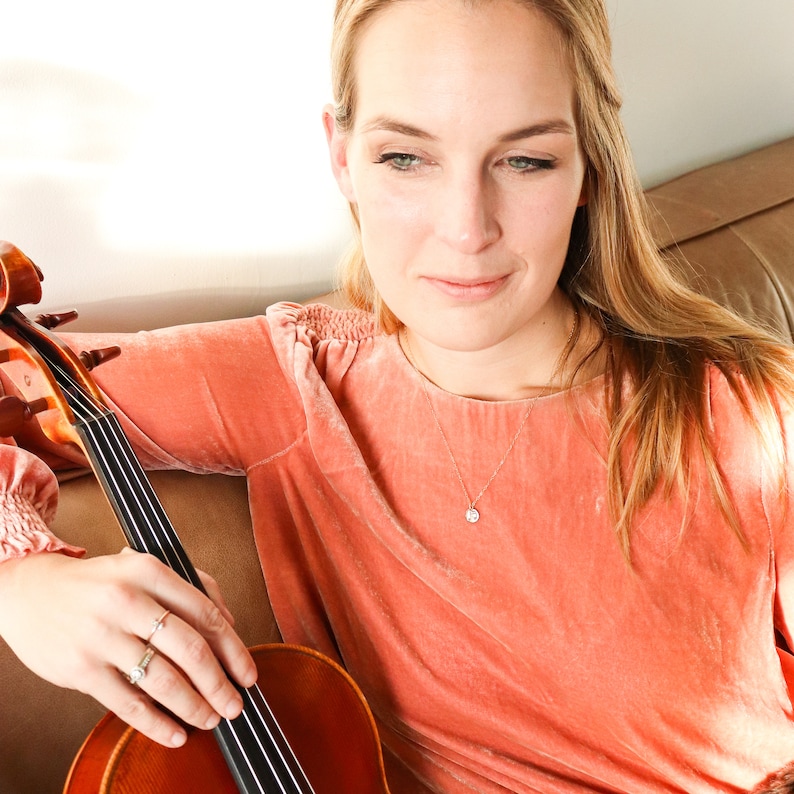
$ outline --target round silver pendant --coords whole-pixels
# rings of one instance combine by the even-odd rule
[[[474,507],[470,507],[465,514],[466,521],[470,523],[475,523],[479,520],[480,516],[479,512]]]

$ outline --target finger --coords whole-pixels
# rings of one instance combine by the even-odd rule
[[[197,573],[207,593],[213,602],[218,606],[227,622],[233,627],[235,623],[234,618],[227,605],[219,586],[214,578],[202,570],[197,570]]]
[[[207,596],[150,555],[138,555],[139,559],[132,562],[141,569],[137,574],[137,581],[147,582],[149,592],[154,601],[146,599],[136,601],[134,613],[130,613],[129,632],[143,638],[147,637],[153,621],[167,608],[203,637],[211,650],[229,674],[244,687],[252,686],[257,676],[255,664],[245,645],[237,635],[219,607]],[[176,652],[172,658],[191,678],[196,668],[185,658],[185,653]],[[195,654],[202,659],[206,658],[206,651],[191,643],[186,651],[188,655]],[[188,668],[182,665],[183,660],[188,663]]]
[[[151,646],[143,646],[133,640],[137,661],[126,670],[121,670],[119,675],[129,681],[131,686],[147,694],[151,700],[163,707],[185,723],[204,729],[215,728],[222,716],[195,690],[191,684],[166,656],[159,653]],[[241,709],[237,706],[229,716],[236,716]]]
[[[133,728],[154,741],[167,747],[179,747],[185,743],[187,736],[186,730],[174,719],[158,707],[142,689],[131,685],[118,670],[108,667],[98,678],[95,689],[87,693],[95,698]]]
[[[257,676],[256,666],[247,648],[213,602],[202,594],[198,600],[193,590],[190,608],[183,609],[179,603],[164,603],[172,611],[166,618],[162,629],[158,630],[151,640],[184,671],[200,692],[205,695],[216,708],[220,709],[220,697],[230,697],[237,691],[228,680],[227,673],[245,688],[254,684]]]
[[[149,645],[156,649],[161,660],[169,662],[167,670],[160,663],[151,665],[161,676],[156,685],[152,685],[147,671],[145,682],[142,686],[151,696],[184,720],[199,727],[206,727],[208,715],[199,710],[199,700],[218,715],[230,718],[237,717],[242,709],[242,698],[219,663],[206,639],[190,625],[172,612],[163,619],[163,627],[152,634]],[[169,684],[175,688],[173,692],[166,691]]]

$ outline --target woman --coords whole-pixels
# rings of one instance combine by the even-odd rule
[[[784,433],[793,389],[790,350],[679,284],[658,257],[649,235],[618,114],[605,11],[597,0],[338,0],[334,43],[335,106],[323,115],[335,175],[352,209],[361,240],[346,265],[345,286],[356,311],[278,304],[263,318],[80,342],[80,347],[117,342],[125,352],[98,372],[146,465],[245,473],[268,588],[283,637],[339,658],[362,687],[378,720],[392,792],[526,791],[725,792],[751,788],[794,756],[787,655],[773,644],[776,627],[790,642],[792,550]],[[1,632],[27,665],[56,683],[80,686],[158,742],[180,744],[185,734],[156,704],[203,728],[239,711],[239,698],[222,679],[215,657],[244,685],[254,670],[225,613],[140,554],[79,561],[45,530],[55,495],[44,464],[10,445],[4,451],[8,558],[0,568]],[[123,676],[141,656],[150,633],[156,653],[136,687]],[[164,609],[172,611],[162,632],[151,629]]]

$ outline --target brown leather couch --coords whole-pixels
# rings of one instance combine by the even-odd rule
[[[684,266],[688,277],[708,293],[745,314],[771,324],[789,339],[794,338],[794,138],[732,160],[695,171],[649,191],[657,241]],[[177,472],[153,472],[153,482],[195,565],[211,573],[219,582],[236,619],[240,635],[251,645],[279,639],[254,549],[243,479],[218,475],[200,476]],[[61,791],[71,760],[104,709],[84,695],[50,686],[25,669],[0,640],[0,793],[5,794],[48,794]],[[123,539],[93,479],[87,476],[64,482],[55,532],[95,554],[119,550]]]

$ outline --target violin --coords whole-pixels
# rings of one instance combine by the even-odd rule
[[[170,750],[143,736],[109,712],[94,728],[73,762],[63,794],[175,794],[194,792],[256,794],[388,794],[381,748],[372,714],[357,685],[339,665],[313,649],[274,643],[251,649],[259,672],[257,684],[247,689],[235,684],[243,698],[243,713],[233,720],[223,719],[212,732],[189,729],[187,743]],[[49,441],[86,456],[110,504],[129,546],[139,552],[152,554],[201,591],[204,587],[121,428],[90,375],[90,370],[120,353],[118,347],[74,353],[51,330],[78,315],[74,312],[28,319],[17,307],[40,302],[42,273],[17,247],[0,241],[0,365],[18,393],[0,398],[0,436],[17,435],[33,422]]]

